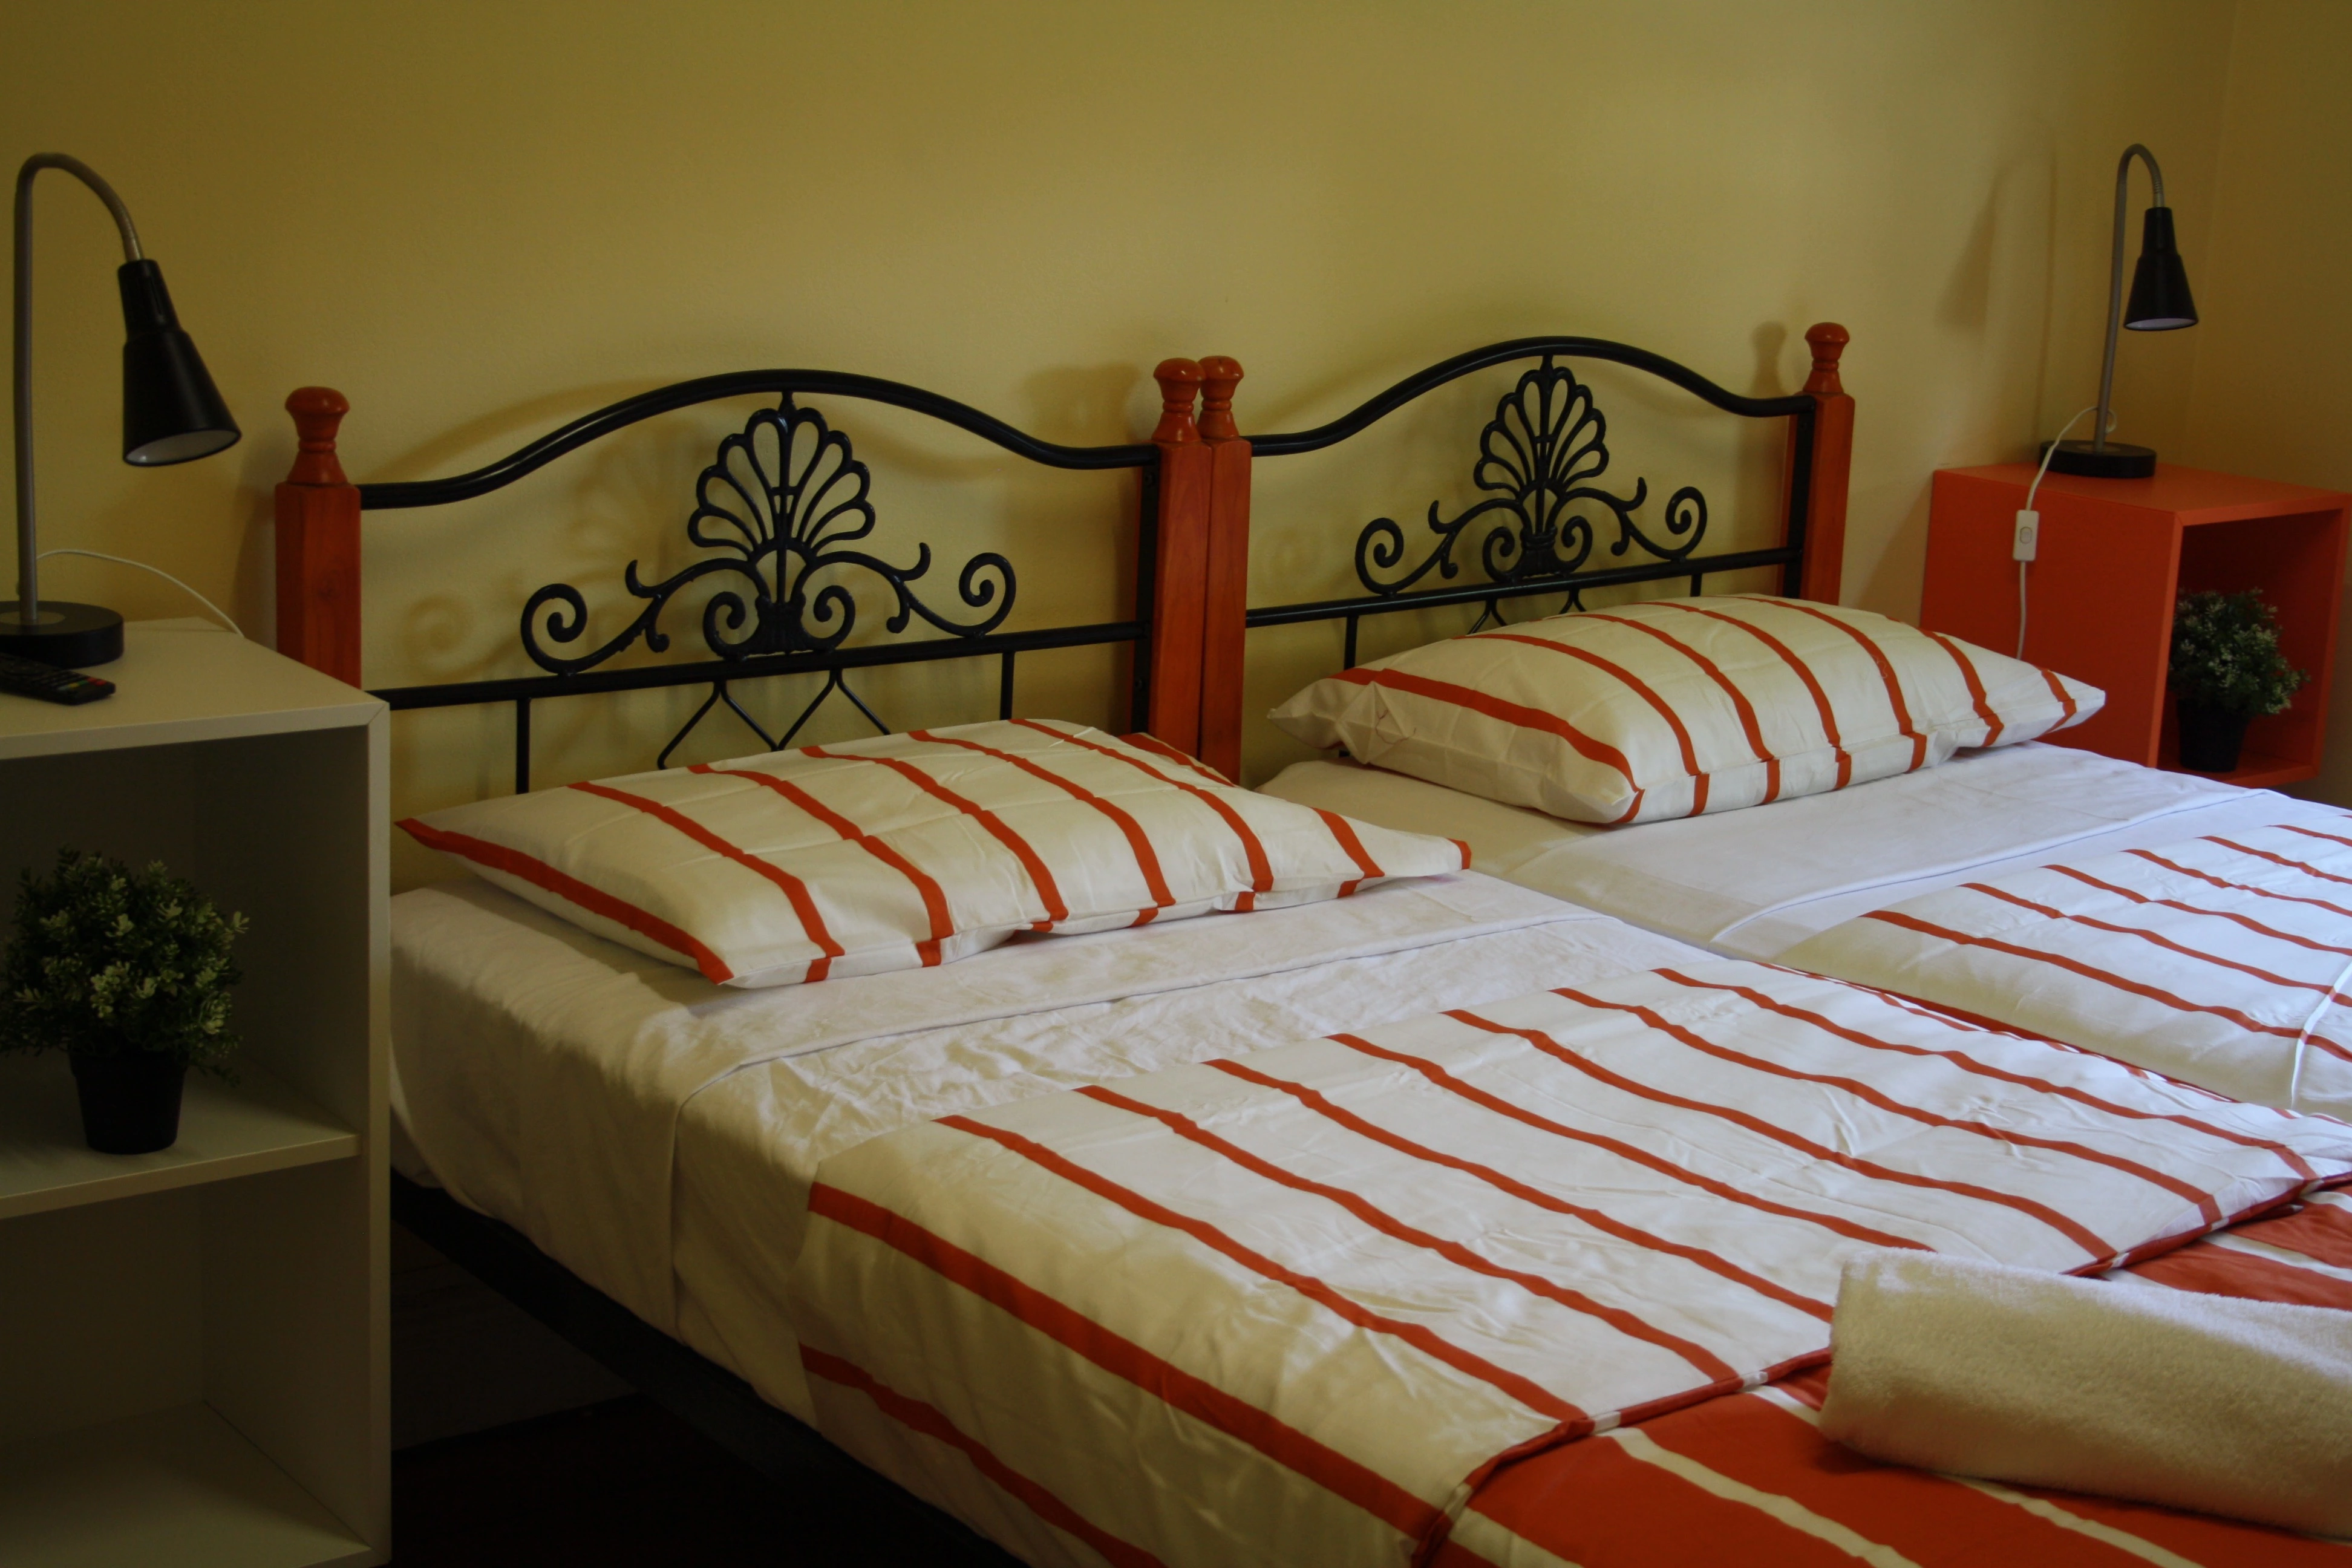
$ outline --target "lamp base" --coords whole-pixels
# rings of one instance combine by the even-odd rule
[[[120,659],[123,651],[123,619],[119,614],[100,606],[44,598],[38,602],[36,625],[26,626],[23,620],[19,600],[0,601],[0,650],[60,668],[86,668]]]
[[[2153,448],[2111,441],[2097,448],[2092,441],[2070,440],[2058,442],[2053,454],[2048,442],[2040,450],[2049,455],[2050,470],[2074,476],[2110,479],[2143,479],[2154,476],[2157,456]]]

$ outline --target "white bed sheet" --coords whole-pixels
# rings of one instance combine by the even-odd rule
[[[1297,763],[1264,786],[1265,792],[1392,827],[1466,839],[1475,869],[1606,912],[1632,924],[1731,956],[1769,960],[1806,938],[1859,914],[1965,880],[2118,850],[2276,824],[2342,819],[2336,808],[2118,761],[2073,748],[2033,743],[1963,754],[1939,767],[1764,806],[1616,829],[1569,822],[1349,762]]]
[[[398,1157],[403,1169],[517,1226],[567,1267],[804,1418],[811,1410],[782,1295],[817,1166],[827,1156],[910,1122],[1107,1079],[1698,957],[1690,948],[1538,893],[1474,873],[1379,887],[1348,900],[1088,936],[1023,942],[939,969],[742,993],[601,940],[478,881],[416,889],[394,900],[394,1045]]]

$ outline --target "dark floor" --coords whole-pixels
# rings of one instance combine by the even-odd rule
[[[658,1564],[665,1568],[733,1568],[741,1564],[853,1563],[869,1560],[845,1519],[810,1519],[795,1512],[761,1476],[642,1396],[632,1396],[397,1451],[393,1461],[394,1568],[513,1568]]]

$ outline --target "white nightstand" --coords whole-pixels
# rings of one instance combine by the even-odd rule
[[[234,1018],[246,1045],[237,1088],[192,1073],[178,1144],[151,1156],[98,1156],[83,1147],[70,1077],[61,1054],[0,1061],[0,1563],[237,1563],[247,1568],[383,1563],[388,1552],[386,716],[379,700],[200,620],[132,623],[123,659],[95,671],[119,686],[110,699],[72,709],[0,693],[0,921],[12,910],[19,868],[48,868],[61,845],[94,849],[135,864],[160,858],[226,909],[248,914]]]

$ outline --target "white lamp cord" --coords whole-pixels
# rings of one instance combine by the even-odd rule
[[[178,578],[152,565],[126,558],[83,549],[58,547],[41,552],[37,559],[43,560],[58,555],[80,556],[133,567],[152,574],[171,583],[199,602],[234,633],[241,637],[245,636],[235,621],[205,596]]]
[[[2023,510],[2030,512],[2035,510],[2035,497],[2059,444],[2084,416],[2097,412],[2097,404],[2080,411],[2066,423],[2046,449],[2035,477],[2030,485]],[[2028,578],[2029,562],[2019,561],[2020,622],[2016,656],[2021,661],[2024,657],[2028,607]],[[2116,416],[2111,411],[2106,428],[2112,432]]]

